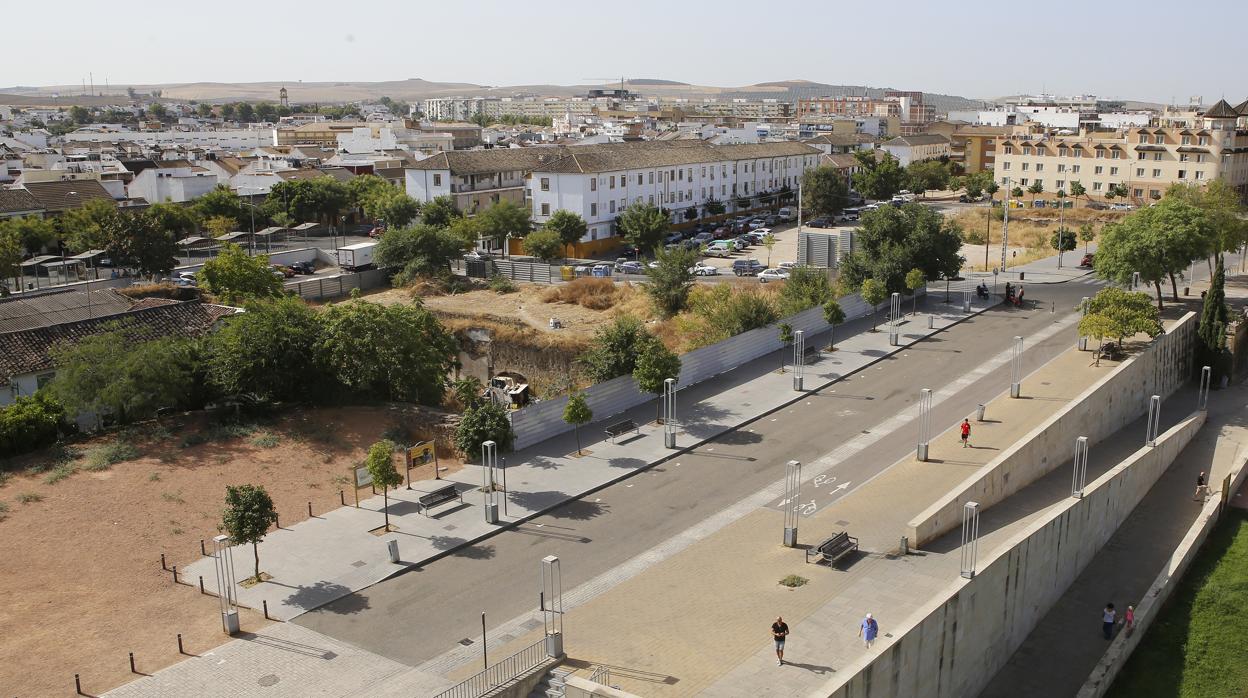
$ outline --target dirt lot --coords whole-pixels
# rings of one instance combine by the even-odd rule
[[[274,499],[284,527],[306,518],[309,501],[317,514],[336,507],[349,467],[361,461],[367,447],[399,420],[399,412],[381,407],[299,410],[285,418],[240,429],[206,429],[200,416],[165,419],[164,424],[134,428],[122,438],[142,455],[94,472],[89,469],[93,452],[119,438],[114,434],[73,445],[83,454],[68,463],[77,470],[50,484],[50,471],[15,474],[0,483],[0,500],[8,509],[0,514],[0,625],[5,637],[0,649],[0,694],[7,696],[73,696],[73,674],[81,674],[84,692],[98,694],[136,678],[129,671],[127,652],[134,652],[138,671],[149,673],[179,660],[175,636],[181,632],[187,652],[201,653],[228,640],[221,632],[216,598],[198,594],[196,579],[175,587],[170,573],[161,570],[160,555],[181,568],[199,557],[199,542],[217,535],[225,484],[262,484]],[[253,632],[266,623],[259,613],[242,611],[242,629]],[[442,466],[457,469],[456,461],[440,456]],[[432,472],[413,471],[413,479],[432,477]]]

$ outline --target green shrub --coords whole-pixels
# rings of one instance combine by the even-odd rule
[[[126,440],[119,440],[98,447],[89,452],[84,469],[90,471],[99,471],[106,470],[114,464],[139,457],[140,453],[136,447]]]
[[[505,409],[493,403],[488,402],[465,411],[455,434],[455,442],[458,449],[468,458],[479,458],[481,446],[485,441],[495,441],[499,451],[506,451],[510,449],[514,438],[514,434]]]
[[[270,432],[265,431],[253,436],[250,441],[252,445],[261,448],[274,448],[280,444],[280,437]]]
[[[802,586],[808,583],[809,579],[796,575],[790,574],[780,580],[779,584],[790,588],[794,588]]]
[[[496,274],[489,279],[488,288],[500,294],[515,293],[518,289],[517,285],[509,278],[501,274]]]
[[[13,404],[0,410],[0,456],[10,456],[30,451],[54,443],[58,438],[65,416],[64,407],[41,391],[32,396],[19,396]]]
[[[17,496],[17,500],[19,503],[26,504],[42,501],[44,497],[37,493],[22,493]]]
[[[7,503],[0,502],[0,521],[2,521],[6,518],[9,511],[9,507]]]
[[[44,478],[45,484],[52,485],[70,476],[77,470],[76,466],[69,464],[61,464],[52,469]]]

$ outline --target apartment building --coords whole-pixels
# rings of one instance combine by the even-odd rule
[[[658,101],[660,106],[673,105],[694,117],[702,116],[730,117],[754,120],[787,119],[794,115],[794,105],[790,102],[773,99],[704,99],[700,100],[680,99],[666,99]]]
[[[127,187],[127,192],[130,198],[141,198],[150,203],[185,203],[201,197],[214,189],[220,181],[214,172],[190,162],[183,161],[160,161],[153,166],[141,169]]]
[[[938,121],[928,126],[926,133],[942,135],[950,139],[950,160],[962,166],[965,173],[972,174],[984,171],[992,172],[994,168],[996,149],[996,140],[1008,134],[1012,130],[1005,127],[981,126],[971,125],[964,122],[946,121]]]
[[[916,134],[918,135],[901,136],[882,143],[879,147],[897,159],[903,168],[914,162],[951,156],[950,139],[943,135],[937,134]]]
[[[897,119],[899,135],[909,135],[921,132],[922,128],[936,119],[935,106],[925,104],[922,92],[888,91],[884,97],[846,96],[799,99],[795,116],[803,122],[813,119],[824,119],[834,117],[874,117],[882,119]]]
[[[579,253],[596,252],[618,245],[616,218],[630,204],[642,202],[670,210],[673,222],[683,222],[690,210],[697,216],[704,215],[707,202],[722,202],[729,211],[772,203],[783,188],[795,189],[802,172],[818,166],[823,153],[818,148],[794,142],[719,145],[695,140],[611,144],[567,147],[565,155],[535,167],[528,181],[534,222],[540,225],[561,209],[574,211],[587,221],[588,229]]]
[[[1125,187],[1130,201],[1138,205],[1160,198],[1168,186],[1175,183],[1200,184],[1221,178],[1248,199],[1248,102],[1237,108],[1220,101],[1204,112],[1168,116],[1144,127],[1108,130],[1082,130],[1075,136],[1052,131],[1014,134],[997,139],[994,176],[999,183],[1026,188],[1039,182],[1046,192],[1069,191],[1072,182],[1079,181],[1091,197],[1102,198],[1119,184]]]
[[[524,205],[526,201],[526,179],[533,170],[547,162],[559,159],[566,153],[566,148],[550,146],[535,146],[520,148],[498,148],[481,150],[441,152],[405,168],[405,187],[408,195],[423,203],[440,196],[451,196],[456,208],[470,214],[496,203],[505,200]]]

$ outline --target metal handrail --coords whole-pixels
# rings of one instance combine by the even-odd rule
[[[588,679],[591,682],[610,687],[610,667],[602,665],[595,665],[593,670]]]
[[[466,679],[458,684],[438,694],[435,698],[479,698],[515,679],[543,663],[548,657],[545,647],[547,639],[542,639],[512,655]]]

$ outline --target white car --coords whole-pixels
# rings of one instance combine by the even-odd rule
[[[1120,203],[1116,203],[1109,206],[1109,210],[1122,211],[1132,211],[1136,207],[1130,204]]]
[[[696,276],[713,276],[719,274],[719,269],[715,266],[702,262],[700,262],[691,267],[689,271]]]
[[[780,269],[766,269],[758,274],[758,279],[760,283],[765,283],[772,281],[787,280],[791,274],[786,270]]]
[[[777,269],[786,272],[792,272],[790,271],[799,265],[795,262],[782,262],[777,265]]]

